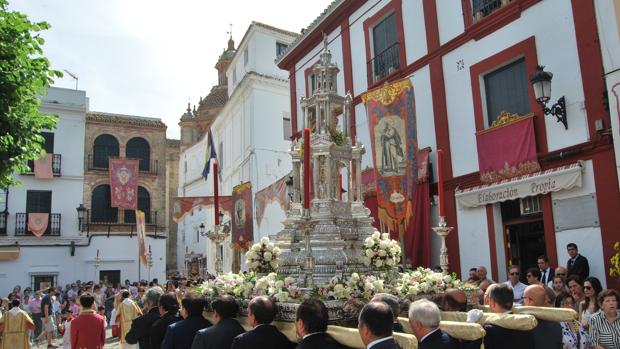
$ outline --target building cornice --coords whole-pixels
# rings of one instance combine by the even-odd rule
[[[122,125],[129,126],[146,127],[165,130],[168,127],[158,118],[154,118],[138,116],[117,114],[100,112],[86,112],[86,119],[87,123],[101,123],[112,124],[115,126]]]

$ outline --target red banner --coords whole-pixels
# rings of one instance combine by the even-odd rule
[[[413,203],[413,218],[407,229],[404,240],[405,250],[405,260],[413,266],[420,266],[431,267],[431,258],[430,249],[431,243],[430,234],[431,230],[430,225],[430,206],[429,183],[429,158],[430,148],[425,148],[417,152],[416,156],[417,162],[417,174],[415,192]]]
[[[48,226],[49,222],[49,213],[28,213],[28,230],[33,233],[37,237],[41,237],[45,232]]]
[[[362,99],[366,105],[371,139],[371,146],[374,164],[377,195],[377,202],[379,219],[389,232],[400,234],[404,232],[412,213],[411,204],[414,193],[414,182],[417,170],[415,162],[415,157],[417,145],[413,89],[411,81],[407,78],[381,87],[363,94]]]
[[[214,204],[214,197],[210,196],[204,197],[179,197],[175,198],[174,208],[172,217],[174,222],[178,223],[185,215],[191,212],[194,208],[203,207],[212,207]],[[219,196],[219,202],[220,210],[231,216],[232,210],[232,196]]]
[[[255,197],[256,205],[256,220],[257,226],[260,226],[263,218],[266,207],[269,203],[278,202],[282,210],[285,211],[288,209],[288,202],[289,202],[286,184],[288,178],[288,174],[276,182],[256,193]]]
[[[145,213],[139,210],[136,210],[135,212],[138,242],[138,252],[139,258],[141,263],[146,266],[148,265],[147,256],[148,250],[146,244],[146,239],[145,226],[146,228],[145,219]]]
[[[130,160],[122,158],[114,159],[109,157],[109,172],[111,192],[111,207],[121,208],[134,210],[137,209],[137,196],[139,160]]]
[[[52,166],[53,158],[53,154],[48,154],[38,159],[34,160],[34,170],[35,178],[40,179],[53,179],[53,170]]]
[[[533,116],[523,117],[503,112],[491,128],[476,133],[480,176],[482,183],[492,183],[515,177],[540,171],[541,169],[537,159],[535,135],[534,131]]]
[[[236,247],[243,250],[247,249],[249,245],[253,240],[252,190],[251,182],[247,182],[233,187],[232,196],[233,207],[232,222],[232,244]]]

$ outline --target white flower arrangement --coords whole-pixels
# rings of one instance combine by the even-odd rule
[[[436,272],[427,268],[418,267],[416,270],[401,273],[399,280],[397,280],[395,288],[395,293],[402,297],[411,296],[415,296],[423,294],[434,294],[443,293],[446,289],[459,287],[461,283],[457,278],[455,274],[445,274],[440,272]]]
[[[399,242],[395,240],[390,239],[388,233],[380,234],[377,230],[373,234],[365,239],[362,260],[365,265],[375,269],[380,269],[387,270],[392,269],[397,266],[400,260],[401,250]]]
[[[275,271],[278,267],[278,258],[281,252],[279,248],[273,243],[271,243],[267,237],[262,237],[259,243],[253,245],[245,254],[246,260],[246,264],[251,271],[262,273],[269,273]]]

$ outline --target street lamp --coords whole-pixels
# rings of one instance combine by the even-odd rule
[[[230,233],[230,227],[227,223],[223,223],[214,225],[214,230],[204,233],[205,226],[202,222],[200,226],[201,235],[208,237],[211,241],[216,247],[216,264],[215,262],[216,272],[218,275],[223,273],[223,258],[222,254],[223,252],[220,248],[220,246],[226,239]],[[224,213],[219,212],[220,220],[221,221]]]
[[[558,99],[558,101],[549,108],[547,108],[547,103],[549,102],[551,95],[551,82],[553,75],[551,72],[544,71],[544,66],[539,65],[537,68],[536,73],[530,77],[530,82],[534,90],[536,100],[543,108],[544,115],[551,115],[555,116],[558,122],[562,122],[566,129],[568,129],[567,122],[567,118],[565,102],[565,97],[563,96]]]
[[[82,226],[85,221],[87,212],[87,210],[83,204],[84,203],[80,203],[78,207],[76,208],[78,215],[78,221],[79,231],[82,231]]]

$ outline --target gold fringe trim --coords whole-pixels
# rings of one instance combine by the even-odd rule
[[[361,95],[361,99],[365,104],[371,100],[380,102],[384,105],[390,105],[401,93],[404,90],[412,88],[412,81],[408,78],[407,78],[388,84],[387,82],[382,86],[366,92]]]

